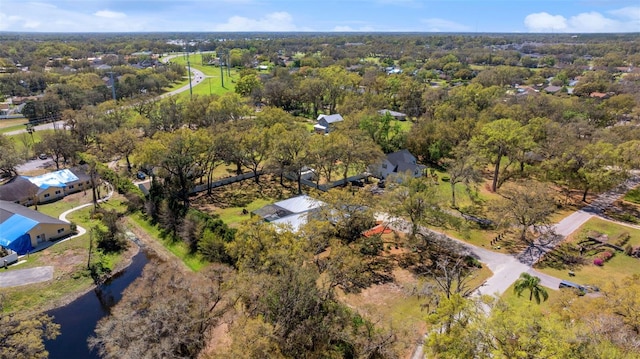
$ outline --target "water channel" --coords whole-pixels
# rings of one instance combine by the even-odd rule
[[[95,351],[90,351],[87,344],[87,338],[94,334],[94,330],[98,321],[110,313],[110,309],[122,298],[122,293],[134,280],[140,276],[144,267],[149,262],[149,258],[142,250],[132,258],[132,263],[126,269],[115,275],[99,287],[85,294],[68,305],[46,312],[54,318],[54,322],[60,324],[61,334],[54,340],[44,342],[50,359],[72,359],[76,358],[87,359],[100,358]]]

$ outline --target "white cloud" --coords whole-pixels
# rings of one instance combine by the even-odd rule
[[[3,13],[0,13],[0,30],[7,30],[13,27],[17,23],[21,21],[22,19],[18,16],[13,15],[9,16]]]
[[[640,7],[629,7],[621,9],[615,10],[607,12],[615,17],[612,18],[595,11],[582,13],[566,18],[561,15],[552,15],[546,12],[528,14],[523,21],[527,29],[531,32],[553,32],[586,33],[640,32]]]
[[[622,24],[615,20],[609,19],[597,12],[591,12],[587,13],[583,13],[573,16],[569,20],[569,26],[576,32],[614,32],[621,31]]]
[[[620,9],[609,11],[609,13],[615,16],[622,18],[624,18],[636,21],[640,21],[640,6],[636,7],[627,7]]]
[[[275,12],[266,15],[262,18],[258,19],[254,19],[238,16],[234,16],[228,19],[226,23],[220,24],[214,26],[214,31],[240,31],[238,32],[249,31],[299,31],[300,29],[294,24],[292,16],[286,12]]]
[[[126,14],[120,12],[116,12],[108,10],[102,10],[94,13],[94,15],[98,17],[112,19],[125,18]]]
[[[65,32],[110,31],[132,32],[145,30],[148,25],[154,23],[154,18],[147,16],[139,18],[129,18],[126,14],[109,10],[92,11],[83,12],[73,7],[68,9],[41,2],[21,2],[9,0],[0,0],[1,1],[12,1],[11,8],[13,16],[8,17],[0,15],[0,30],[6,31]]]
[[[560,15],[555,15],[555,16],[545,12],[540,13],[536,13],[527,15],[524,20],[525,25],[529,31],[534,32],[547,32],[551,31],[555,32],[563,30],[567,28],[567,22],[566,18]]]
[[[469,31],[470,29],[468,26],[454,22],[449,20],[437,18],[431,18],[427,19],[422,19],[420,22],[426,25],[428,27],[424,31],[437,32],[460,32]]]

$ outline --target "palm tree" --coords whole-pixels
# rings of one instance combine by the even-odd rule
[[[541,300],[546,301],[548,298],[548,294],[545,288],[543,288],[540,284],[541,279],[537,276],[533,276],[525,272],[523,272],[518,280],[514,283],[514,291],[519,297],[524,290],[529,290],[530,294],[529,299],[530,301],[535,298],[537,304],[540,304]]]

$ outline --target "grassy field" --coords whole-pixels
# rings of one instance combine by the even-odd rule
[[[234,69],[231,70],[231,76],[228,78],[226,69],[224,69],[224,87],[222,87],[221,75],[219,67],[201,65],[202,59],[201,54],[190,54],[189,59],[191,68],[196,69],[203,72],[206,78],[199,84],[193,87],[193,95],[206,95],[215,94],[219,95],[231,91],[235,91],[235,82],[238,78],[238,72]],[[181,55],[171,60],[171,62],[187,66],[187,59]],[[184,100],[189,99],[190,95],[188,90],[177,95],[179,99]],[[188,80],[185,80],[182,86],[172,86],[172,90],[178,88],[188,84]]]
[[[561,270],[550,268],[545,268],[537,269],[544,273],[584,285],[600,285],[606,281],[619,281],[630,275],[636,274],[640,274],[640,259],[630,257],[618,251],[614,256],[602,266],[597,266],[593,264],[593,258],[588,258],[585,265],[573,269],[575,276],[571,278],[568,274],[568,270]],[[624,233],[629,233],[631,237],[628,243],[633,246],[640,246],[640,230],[624,226],[611,222],[597,218],[592,218],[575,232],[567,238],[567,242],[573,243],[585,238],[587,234],[592,231],[596,231],[608,235],[613,242],[620,235]]]
[[[258,198],[243,207],[231,207],[222,209],[218,209],[215,211],[226,224],[232,227],[236,227],[243,222],[251,218],[251,212],[271,203],[275,202],[275,200],[266,198]],[[247,214],[243,214],[243,209],[246,209]]]
[[[512,284],[504,293],[501,298],[511,306],[518,306],[524,303],[529,303],[529,292],[530,291],[526,290],[522,292],[521,296],[518,296],[514,291],[514,284]],[[553,289],[544,287],[546,290],[549,296],[547,301],[542,301],[538,306],[534,299],[530,302],[533,303],[532,309],[549,310],[553,302],[559,297],[560,291],[556,289]]]
[[[161,230],[157,226],[153,225],[140,213],[136,213],[128,217],[129,221],[141,228],[151,236],[156,239],[169,251],[185,263],[192,271],[198,271],[205,267],[208,263],[198,255],[190,253],[187,245],[181,241],[173,241],[163,234]]]
[[[8,136],[15,143],[16,149],[19,153],[23,153],[25,150],[25,140],[29,144],[41,142],[42,136],[46,133],[53,133],[54,130],[38,130],[33,132],[32,137],[29,133],[24,133]]]
[[[628,192],[627,192],[623,198],[626,201],[631,202],[636,204],[640,204],[640,188],[635,188]]]
[[[12,131],[24,129],[25,125],[29,121],[25,118],[19,118],[17,119],[12,119],[0,120],[0,134]]]

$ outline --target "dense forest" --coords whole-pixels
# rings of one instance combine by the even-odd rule
[[[16,167],[40,152],[52,157],[57,167],[86,164],[114,186],[127,203],[127,210],[110,218],[99,250],[117,251],[127,247],[119,234],[128,215],[139,214],[174,242],[183,243],[190,253],[208,264],[196,273],[170,261],[148,266],[110,315],[101,321],[88,344],[106,358],[130,357],[145,352],[149,357],[200,358],[394,358],[405,357],[425,333],[425,352],[436,358],[480,357],[632,358],[640,356],[637,273],[630,271],[621,282],[603,283],[597,296],[567,291],[556,295],[545,308],[532,303],[547,300],[547,291],[526,275],[514,289],[527,298],[515,303],[499,297],[474,295],[483,266],[465,246],[424,228],[429,228],[514,255],[537,242],[559,214],[578,209],[633,176],[640,167],[640,40],[637,35],[454,34],[297,33],[30,34],[0,33],[0,93],[9,104],[7,112],[28,118],[28,126],[61,119],[67,131],[43,131],[38,142],[27,136],[0,136],[0,173],[5,178],[17,174]],[[247,206],[257,198],[270,202],[305,192],[325,204],[298,231],[253,219],[230,223],[223,210],[230,206],[247,215]],[[420,327],[403,327],[403,318],[392,320],[351,303],[349,299],[373,288],[394,284],[399,289],[400,272],[411,277],[411,295],[422,314]],[[419,177],[405,176],[385,184],[373,178],[348,183],[350,177],[369,172],[389,154],[406,149],[427,169]],[[539,263],[566,271],[590,265],[589,251],[567,244],[554,260],[546,257]],[[205,72],[210,90],[185,96],[158,97],[188,77],[186,64]],[[21,323],[12,319],[0,329],[0,356],[13,355]],[[223,171],[225,177],[250,173],[248,184],[227,191],[210,187]],[[56,328],[42,315],[26,324],[36,337],[55,337]],[[364,235],[381,221],[381,213],[403,220],[391,234]],[[631,204],[607,213],[608,218],[638,224],[639,207]],[[344,119],[324,135],[317,134],[313,126],[321,115],[340,114]],[[130,180],[140,171],[153,178],[146,196]],[[633,238],[617,256],[636,257],[640,252]],[[212,94],[211,78],[220,75],[229,81]],[[348,185],[323,192],[320,188],[341,180]],[[31,354],[43,358],[44,348],[33,346]],[[115,170],[105,164],[122,160],[124,165]],[[210,188],[197,194],[191,190],[204,184]],[[309,181],[303,175],[311,168],[315,176]],[[497,249],[497,238],[510,245]]]

